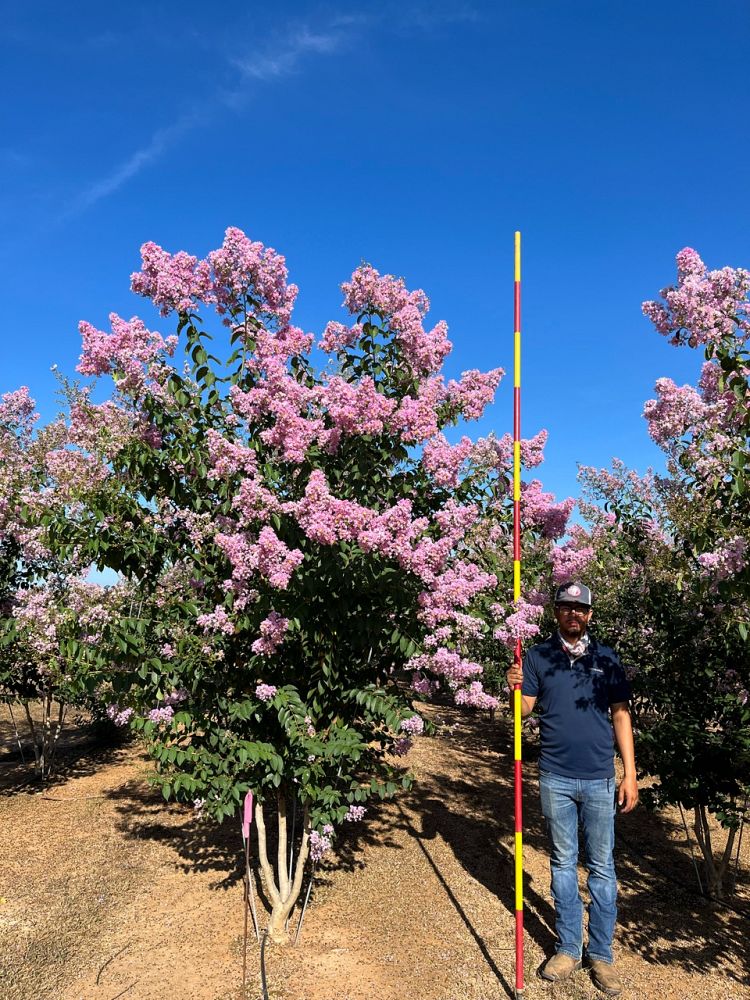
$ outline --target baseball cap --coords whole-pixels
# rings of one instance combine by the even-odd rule
[[[562,604],[571,603],[592,606],[591,590],[580,582],[565,582],[557,590],[555,596],[555,604]]]

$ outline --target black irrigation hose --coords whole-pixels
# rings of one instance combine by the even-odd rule
[[[269,1000],[266,977],[265,964],[265,948],[268,935],[267,930],[264,930],[260,950],[260,966],[261,978],[262,1000]]]

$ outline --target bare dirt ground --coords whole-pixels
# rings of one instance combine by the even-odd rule
[[[61,777],[43,789],[33,783],[13,752],[14,737],[3,705],[0,720],[0,997],[14,1000],[240,1000],[243,902],[241,840],[235,823],[218,828],[195,820],[191,809],[166,803],[147,785],[148,764],[137,745],[100,746],[82,726],[69,734]],[[366,823],[355,825],[339,845],[337,863],[319,872],[298,947],[266,949],[269,1000],[492,1000],[513,997],[514,971],[512,766],[508,722],[437,707],[431,711],[439,735],[419,739],[409,758],[418,782],[400,801],[370,808]],[[621,889],[617,957],[629,998],[736,1000],[750,997],[750,836],[743,838],[734,908],[712,909],[700,898],[679,813],[649,814],[642,809],[618,820],[617,862]],[[525,809],[526,997],[569,1000],[600,997],[584,970],[559,987],[544,983],[535,973],[554,944],[545,836],[538,809],[533,742],[527,748]],[[260,998],[258,947],[250,948],[248,1000]]]

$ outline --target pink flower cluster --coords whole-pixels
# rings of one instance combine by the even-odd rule
[[[106,713],[108,718],[119,728],[126,726],[134,715],[134,710],[131,708],[121,708],[118,704],[114,703],[107,706]]]
[[[182,252],[172,255],[153,243],[145,243],[141,249],[142,269],[131,276],[131,288],[135,292],[151,299],[164,316],[173,311],[188,312],[199,302],[215,304],[220,314],[236,314],[246,307],[250,288],[251,309],[285,327],[289,322],[297,292],[296,286],[287,284],[288,275],[284,258],[274,250],[252,241],[238,228],[230,227],[226,231],[222,247],[209,253],[207,260],[201,260]]]
[[[394,741],[390,748],[390,752],[395,756],[401,757],[406,756],[413,746],[413,741],[408,737],[403,737]]]
[[[410,659],[406,665],[406,669],[413,672],[418,676],[428,672],[438,677],[444,678],[450,688],[455,691],[467,682],[482,674],[483,670],[482,666],[478,663],[467,660],[458,652],[444,647],[440,647],[433,652],[418,654]]]
[[[136,392],[140,390],[145,380],[145,367],[152,363],[160,353],[173,354],[177,343],[176,337],[162,338],[160,334],[148,330],[140,319],[134,317],[128,322],[113,312],[109,317],[112,329],[111,335],[99,330],[84,320],[79,325],[83,343],[82,353],[77,369],[82,375],[97,376],[115,371],[122,373],[123,378],[118,384],[118,389]]]
[[[643,414],[648,423],[649,434],[655,442],[662,447],[667,447],[673,442],[692,432],[704,418],[708,408],[696,390],[692,386],[686,385],[679,387],[669,378],[659,378],[654,386],[659,398],[646,401]]]
[[[382,275],[370,265],[364,264],[355,270],[350,281],[342,285],[345,306],[351,314],[376,313],[390,321],[390,326],[400,344],[404,358],[416,374],[426,375],[438,370],[453,346],[447,338],[447,325],[441,321],[429,332],[424,331],[423,320],[429,310],[429,301],[422,290],[408,291],[403,280],[390,275]]]
[[[344,817],[344,821],[349,822],[358,822],[363,820],[367,810],[364,806],[350,805],[348,810]]]
[[[411,687],[414,693],[426,698],[432,697],[438,689],[438,683],[430,679],[421,674],[414,674],[411,680]]]
[[[429,331],[425,331],[422,320],[424,315],[416,304],[408,304],[393,314],[390,319],[390,327],[395,333],[405,359],[415,373],[423,375],[438,371],[443,361],[453,348],[447,336],[448,328],[444,321],[440,321]]]
[[[473,681],[468,686],[456,692],[455,699],[457,704],[491,711],[497,709],[499,702],[498,698],[489,694],[485,691],[481,682],[477,681]]]
[[[254,653],[265,656],[272,655],[283,641],[290,621],[273,610],[259,625],[261,636],[252,643],[251,648]]]
[[[421,735],[424,731],[424,720],[418,715],[414,715],[406,719],[403,719],[400,724],[400,730],[401,730],[411,736]]]
[[[466,461],[473,453],[474,445],[470,438],[464,436],[457,445],[451,446],[442,434],[438,434],[425,444],[421,461],[425,469],[430,472],[437,484],[446,488],[456,486],[458,482],[460,470]]]
[[[329,321],[317,346],[327,353],[336,353],[344,350],[357,342],[363,331],[362,324],[355,324],[350,327],[335,321]]]
[[[424,315],[429,309],[429,301],[423,291],[408,292],[403,279],[387,274],[381,276],[377,270],[368,264],[363,264],[353,272],[350,282],[343,283],[341,288],[344,293],[344,305],[350,313],[378,312],[382,316],[388,316],[412,304]]]
[[[495,576],[484,571],[478,565],[462,560],[456,560],[454,564],[435,577],[430,589],[420,594],[421,616],[430,627],[434,627],[443,622],[455,620],[457,608],[466,608],[477,594],[496,585],[497,581]]]
[[[595,557],[595,551],[593,545],[582,544],[580,540],[569,540],[561,545],[553,547],[551,553],[553,582],[558,585],[566,580],[575,579],[585,575],[585,570],[589,563]]]
[[[148,712],[146,718],[153,723],[160,724],[162,723],[166,724],[171,722],[174,716],[174,709],[169,704],[161,707],[155,707]]]
[[[282,506],[273,493],[264,485],[261,477],[249,475],[241,481],[239,489],[232,502],[233,509],[237,511],[240,516],[242,524],[247,525],[257,521],[267,522],[273,514],[281,512]]]
[[[253,295],[260,303],[261,311],[274,317],[282,328],[289,323],[298,290],[296,286],[287,284],[288,275],[284,257],[271,248],[265,248],[262,243],[250,241],[241,230],[231,226],[226,231],[222,247],[207,256],[213,272],[213,291],[219,312],[233,312],[243,305],[248,287],[252,288]]]
[[[522,439],[520,443],[521,457],[521,462],[524,467],[528,469],[539,466],[544,461],[544,449],[548,439],[548,431],[542,428],[535,436],[530,439]]]
[[[256,687],[255,694],[260,701],[267,702],[273,699],[277,693],[278,690],[276,686],[263,683],[259,683]]]
[[[408,395],[404,396],[390,422],[390,429],[399,433],[404,443],[420,443],[436,435],[439,430],[436,410],[447,398],[447,394],[442,376],[438,376],[420,381],[416,396]]]
[[[310,856],[313,863],[317,863],[321,861],[325,854],[329,852],[332,846],[331,835],[334,829],[327,823],[320,832],[314,830],[310,833],[309,842]]]
[[[183,703],[188,697],[188,691],[183,688],[179,688],[172,691],[164,700],[165,706],[173,706]]]
[[[337,432],[345,434],[359,434],[374,435],[381,434],[396,405],[396,401],[379,392],[373,379],[368,377],[363,378],[357,382],[348,382],[339,376],[333,376],[321,392],[320,400]]]
[[[318,394],[316,390],[306,387],[286,372],[283,361],[276,359],[273,364],[269,364],[267,375],[256,387],[245,393],[234,386],[229,395],[235,410],[239,415],[252,422],[257,421],[267,415],[274,416],[274,424],[261,432],[260,437],[268,446],[278,448],[286,461],[297,463],[304,461],[307,450],[324,430],[323,420],[315,409]]]
[[[498,439],[491,435],[476,442],[472,458],[477,465],[490,469],[494,468],[505,475],[513,470],[514,441],[511,434],[507,433]],[[520,444],[521,465],[526,468],[532,468],[542,464],[544,456],[544,450],[548,437],[547,429],[542,429],[533,437],[529,439],[521,439]]]
[[[296,506],[296,518],[306,535],[313,541],[328,545],[344,540],[351,541],[365,528],[370,519],[370,511],[355,502],[335,498],[330,492],[325,476],[321,470],[314,470],[310,475],[304,497]]]
[[[93,455],[83,453],[65,448],[50,450],[45,457],[45,462],[49,475],[56,480],[58,491],[66,494],[79,492],[88,489],[94,489],[108,478],[110,474],[109,468]]]
[[[395,558],[403,568],[410,569],[419,575],[415,559],[421,547],[428,540],[416,541],[429,526],[428,518],[412,518],[412,504],[410,500],[400,500],[392,507],[378,513],[372,512],[357,536],[357,542],[364,552],[377,552],[387,558]]]
[[[0,427],[6,432],[20,433],[22,437],[28,438],[31,433],[34,424],[40,416],[34,412],[35,402],[30,396],[28,387],[22,386],[17,390],[3,394],[0,400]]]
[[[263,526],[254,544],[246,534],[233,534],[217,533],[215,537],[216,544],[221,548],[232,565],[232,579],[240,591],[250,578],[257,573],[266,579],[271,586],[281,590],[286,589],[293,573],[303,560],[303,553],[297,549],[289,549],[270,526]]]
[[[235,627],[226,610],[223,606],[217,605],[213,612],[200,615],[196,620],[197,625],[203,629],[204,633],[222,633],[226,635],[232,635],[235,631]]]
[[[473,420],[481,417],[485,409],[494,399],[496,391],[505,372],[501,367],[485,373],[475,370],[463,372],[460,381],[451,380],[448,384],[447,390],[449,402],[460,410],[465,419]]]
[[[711,578],[715,583],[736,575],[748,564],[748,541],[742,536],[735,536],[713,552],[702,553],[698,557],[698,561],[702,567],[704,576]]]
[[[542,483],[538,480],[532,480],[529,484],[522,484],[521,515],[525,526],[537,528],[545,538],[554,539],[562,537],[566,532],[568,520],[575,506],[576,501],[571,497],[559,503],[555,503],[554,494],[542,492]]]
[[[506,609],[497,604],[492,606],[493,612],[499,617],[504,618],[502,624],[495,628],[493,633],[494,637],[510,648],[514,648],[518,639],[524,642],[537,636],[540,631],[539,625],[544,609],[542,604],[528,602],[522,598],[513,606],[513,610],[510,614],[506,614]]]
[[[615,457],[612,461],[612,470],[581,466],[579,477],[589,493],[593,493],[616,506],[625,499],[642,502],[653,507],[657,502],[653,472],[649,471],[642,477],[627,468],[622,460]],[[569,578],[574,579],[579,574],[573,573]]]
[[[197,301],[206,301],[211,289],[210,267],[207,261],[202,261],[182,251],[171,255],[153,242],[147,242],[141,247],[142,269],[131,276],[131,288],[137,294],[150,298],[164,317],[173,311],[189,312]]]
[[[727,267],[709,272],[697,252],[689,247],[677,253],[677,285],[662,289],[660,293],[663,302],[649,301],[643,303],[643,312],[654,324],[658,332],[669,337],[674,345],[687,344],[692,347],[719,342],[734,335],[744,341],[750,334],[750,304],[747,299],[750,288],[750,271]]]
[[[280,589],[286,589],[292,574],[302,561],[303,555],[301,551],[296,549],[290,550],[278,537],[271,527],[266,526],[261,529],[256,547],[259,573],[266,578],[271,586]]]
[[[257,458],[255,450],[246,446],[242,442],[229,441],[213,429],[208,429],[206,436],[212,466],[208,472],[209,476],[216,478],[223,478],[231,476],[241,471],[249,475],[253,475],[257,468]]]

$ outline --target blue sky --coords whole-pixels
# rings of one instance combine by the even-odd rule
[[[0,197],[3,336],[0,359],[0,392],[28,384],[45,418],[56,412],[53,364],[72,374],[79,353],[78,319],[104,327],[109,310],[143,317],[166,334],[172,321],[157,321],[127,287],[145,240],[205,256],[231,224],[284,253],[300,293],[295,318],[306,329],[320,331],[329,318],[342,319],[338,286],[363,259],[428,291],[434,320],[446,318],[455,347],[447,368],[452,377],[469,368],[503,366],[510,372],[477,432],[505,432],[511,425],[513,231],[522,229],[524,314],[523,431],[528,437],[544,425],[551,433],[541,478],[559,496],[577,493],[576,464],[608,465],[613,455],[640,469],[661,462],[640,414],[658,376],[693,381],[700,359],[692,352],[670,348],[641,316],[640,303],[674,278],[674,254],[686,244],[696,247],[710,266],[748,265],[748,160],[746,42],[750,26],[747,0],[703,2],[398,2],[337,4],[224,2],[3,3],[0,59],[5,97],[0,141]]]

